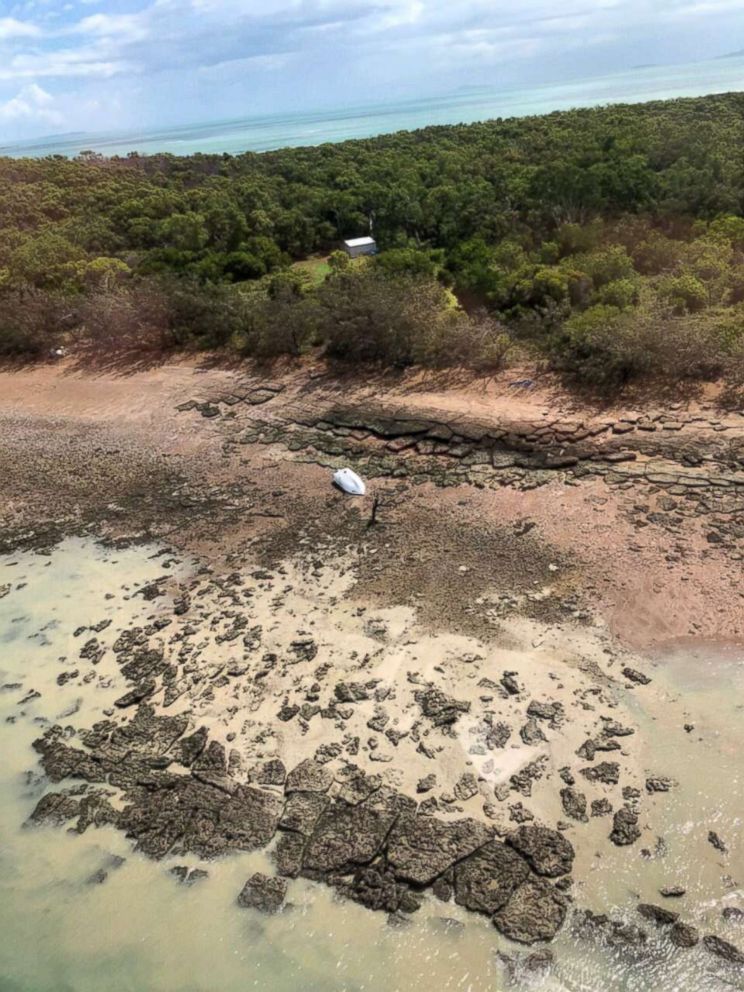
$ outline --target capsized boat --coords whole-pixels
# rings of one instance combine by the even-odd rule
[[[345,492],[352,495],[365,495],[366,491],[366,486],[363,480],[352,470],[348,468],[343,468],[336,471],[333,476],[333,480],[336,485]]]

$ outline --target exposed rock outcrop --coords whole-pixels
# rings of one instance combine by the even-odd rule
[[[275,913],[281,908],[285,900],[288,884],[285,878],[268,876],[262,873],[254,873],[246,882],[237,899],[238,905],[244,908],[255,908],[267,913]]]

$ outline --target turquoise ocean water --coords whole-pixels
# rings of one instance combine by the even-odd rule
[[[258,152],[289,146],[308,146],[436,125],[466,123],[504,117],[532,115],[577,107],[587,107],[619,102],[636,102],[744,90],[744,55],[716,60],[674,65],[644,67],[620,73],[563,83],[510,91],[480,87],[448,95],[410,101],[226,120],[137,131],[56,135],[21,144],[0,146],[0,154],[15,156],[75,155],[88,149],[108,155],[125,155],[131,151],[146,153],[168,152],[173,154]]]

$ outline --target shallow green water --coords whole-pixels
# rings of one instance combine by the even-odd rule
[[[83,677],[93,667],[76,659],[87,635],[73,637],[76,627],[109,618],[113,621],[101,639],[113,640],[119,630],[153,609],[131,593],[164,572],[163,557],[153,557],[153,548],[111,552],[89,542],[67,541],[49,556],[21,555],[0,560],[0,589],[12,587],[0,601],[0,844],[0,991],[5,992],[235,992],[247,990],[385,990],[497,990],[510,988],[496,952],[524,953],[501,939],[488,922],[431,899],[403,930],[390,925],[384,916],[335,899],[328,888],[300,880],[291,882],[287,910],[273,918],[235,907],[235,896],[253,870],[269,867],[265,854],[234,856],[207,865],[209,877],[188,888],[167,873],[173,861],[155,863],[133,853],[126,838],[110,827],[79,836],[54,827],[23,827],[46,786],[30,743],[50,721],[90,727],[123,689],[105,656],[87,684],[56,685],[57,674],[75,666]],[[669,708],[676,721],[677,694],[696,692],[696,724],[706,742],[697,748],[699,765],[691,775],[685,751],[670,747],[658,756],[667,772],[681,778],[667,835],[671,859],[662,870],[656,860],[642,868],[625,852],[614,852],[580,889],[581,901],[595,909],[627,911],[635,899],[634,887],[652,894],[669,871],[689,884],[693,900],[686,901],[686,919],[707,925],[721,914],[719,892],[712,900],[708,870],[694,863],[696,847],[686,841],[702,817],[716,816],[715,827],[740,851],[742,797],[736,744],[744,686],[742,658],[734,653],[721,657],[684,650],[676,655],[677,678],[669,684]],[[709,992],[731,988],[731,971],[721,971],[702,950],[676,955],[662,939],[642,964],[573,940],[567,931],[555,944],[557,963],[552,976],[536,979],[534,987],[572,992],[671,990]],[[102,867],[110,872],[104,884],[92,884],[89,877]],[[650,747],[662,747],[663,734],[653,738],[653,720],[649,718]],[[741,893],[731,887],[725,899],[741,902]],[[111,867],[112,855],[126,859],[120,867]],[[31,689],[41,694],[24,702]],[[726,868],[735,877],[736,861]]]

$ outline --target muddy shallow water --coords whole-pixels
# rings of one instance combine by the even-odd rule
[[[74,637],[77,627],[110,618],[114,632],[153,611],[134,591],[157,577],[188,571],[188,563],[173,562],[152,547],[113,552],[89,542],[69,540],[47,555],[14,555],[0,560],[0,610],[0,969],[1,992],[75,992],[152,989],[167,992],[231,992],[251,988],[271,990],[484,990],[532,987],[575,992],[607,988],[637,992],[654,989],[706,992],[744,986],[744,981],[700,948],[681,953],[654,932],[642,962],[574,937],[568,925],[553,946],[557,964],[550,975],[510,979],[497,954],[524,955],[524,951],[499,936],[489,922],[431,898],[401,929],[383,916],[335,897],[330,889],[298,878],[290,883],[287,909],[272,918],[235,905],[236,894],[253,870],[272,870],[266,853],[233,856],[202,865],[210,874],[189,887],[168,873],[173,864],[198,865],[194,858],[154,862],[132,851],[130,842],[114,828],[91,829],[81,836],[56,827],[23,825],[47,786],[31,744],[49,722],[89,728],[126,688],[110,656],[104,657],[88,684],[56,684],[65,658],[76,659],[82,639]],[[664,705],[649,713],[640,697],[633,697],[643,735],[643,761],[648,770],[676,778],[679,787],[644,809],[644,817],[663,840],[647,859],[639,851],[601,846],[579,857],[575,894],[576,905],[631,918],[637,896],[659,903],[659,886],[681,884],[688,893],[673,904],[684,920],[742,945],[744,926],[720,925],[722,907],[744,905],[742,851],[744,792],[739,751],[744,697],[744,654],[738,649],[684,645],[657,657],[652,672],[664,693]],[[730,853],[719,856],[706,841],[711,828],[724,839]],[[578,833],[575,843],[591,850],[595,837]],[[679,732],[684,722],[694,726],[690,733]],[[104,882],[90,880],[102,870]]]

